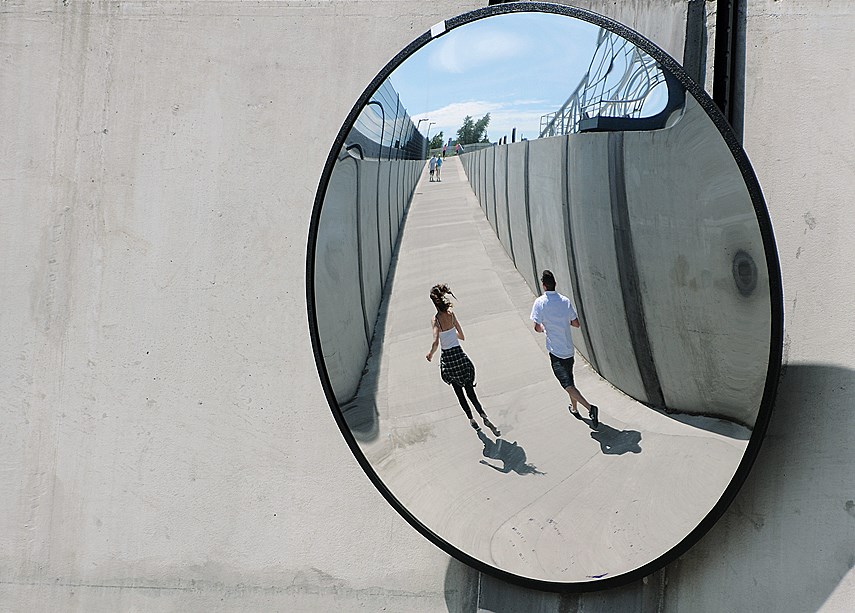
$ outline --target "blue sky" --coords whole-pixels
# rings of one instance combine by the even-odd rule
[[[517,128],[517,135],[532,139],[538,136],[541,116],[557,110],[571,94],[588,68],[596,45],[598,26],[566,16],[541,13],[514,13],[486,18],[456,28],[433,40],[410,57],[391,74],[390,79],[413,121],[426,117],[437,124],[430,128],[431,136],[442,130],[446,138],[454,136],[467,114],[478,119],[488,112],[492,116],[486,135],[493,142]],[[428,130],[424,121],[420,127],[423,134]]]

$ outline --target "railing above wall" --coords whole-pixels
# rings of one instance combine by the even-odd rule
[[[627,130],[646,130],[662,128],[674,110],[682,107],[686,96],[681,85],[652,58],[627,40],[605,29],[600,29],[596,49],[586,73],[571,95],[557,111],[541,117],[540,138],[590,131]],[[650,109],[651,105],[657,104],[656,90],[663,99],[660,109]]]
[[[358,117],[346,141],[347,146],[359,144],[366,158],[383,159],[423,159],[427,143],[425,138],[418,130],[400,100],[399,96],[387,78],[380,86]]]

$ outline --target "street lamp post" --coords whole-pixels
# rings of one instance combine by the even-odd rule
[[[425,121],[429,121],[429,118],[423,118],[418,120],[416,130],[419,131],[419,129],[421,122]],[[427,145],[426,144],[423,146],[422,157],[424,157],[424,150]],[[425,137],[425,141],[427,144],[427,137]]]
[[[430,150],[430,146],[429,135],[430,127],[436,123],[437,122],[430,122],[428,126],[427,131],[426,139],[428,143],[427,145],[428,153]]]

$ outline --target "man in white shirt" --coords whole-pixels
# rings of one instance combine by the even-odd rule
[[[556,291],[556,283],[553,273],[545,269],[540,277],[545,293],[535,300],[531,314],[535,332],[546,332],[546,348],[549,353],[553,371],[560,384],[567,392],[571,400],[570,411],[577,419],[582,419],[577,409],[577,402],[582,404],[588,410],[593,428],[599,427],[598,414],[598,407],[589,403],[575,387],[573,375],[574,347],[570,327],[580,327],[577,314],[569,299]]]

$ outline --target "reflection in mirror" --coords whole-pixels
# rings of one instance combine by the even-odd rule
[[[468,558],[527,580],[590,586],[637,570],[671,552],[708,515],[730,483],[751,439],[769,369],[772,307],[764,244],[755,207],[733,155],[707,112],[662,65],[628,41],[589,22],[562,14],[516,12],[469,21],[428,42],[396,67],[360,111],[335,159],[316,227],[314,299],[320,353],[338,409],[365,459],[389,493],[425,528]]]

